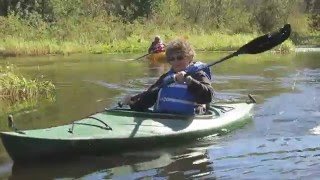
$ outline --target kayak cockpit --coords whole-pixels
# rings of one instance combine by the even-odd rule
[[[131,110],[129,106],[125,107],[120,106],[108,109],[108,108],[105,109],[107,114],[109,114],[117,116],[140,117],[156,118],[163,119],[183,119],[187,120],[194,119],[213,119],[221,116],[228,112],[229,112],[235,109],[235,107],[231,105],[230,106],[225,104],[222,105],[220,104],[211,103],[208,108],[205,114],[198,114],[190,116],[183,115],[179,114],[175,114],[161,113],[152,111],[152,108],[150,108],[146,111],[139,111]],[[248,98],[249,98],[246,102],[246,104],[252,104],[256,103],[255,99],[249,94],[248,93]]]
[[[154,112],[150,109],[147,111],[135,111],[129,108],[123,108],[118,107],[110,109],[106,109],[107,114],[110,114],[118,116],[140,117],[156,118],[163,119],[186,119],[184,120],[193,119],[212,119],[220,116],[226,112],[228,112],[234,109],[235,108],[231,106],[219,105],[210,105],[210,106],[206,113],[204,114],[198,114],[190,116],[183,115],[179,114],[174,114],[162,113]]]

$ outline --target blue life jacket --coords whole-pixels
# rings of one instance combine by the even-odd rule
[[[172,83],[172,84],[165,86],[164,86],[160,89],[156,103],[154,107],[154,112],[169,113],[188,115],[194,115],[195,113],[195,105],[196,107],[195,97],[189,92],[187,88],[187,84],[185,82],[184,84]],[[189,72],[194,73],[196,72],[201,68],[205,66],[206,64],[200,62],[196,62],[190,65],[189,65],[185,72]],[[202,69],[210,80],[211,80],[211,73],[209,68]],[[174,74],[174,73],[173,69],[170,69],[165,78],[170,79]]]
[[[205,73],[207,77],[207,78],[211,80],[212,76],[211,75],[211,71],[209,67],[206,67],[207,64],[200,62],[193,62],[192,64],[187,67],[186,72],[189,73],[193,74],[194,73],[200,70],[200,69],[205,72]]]

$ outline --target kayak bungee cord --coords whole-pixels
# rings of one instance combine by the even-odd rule
[[[111,130],[112,132],[112,128],[104,122],[101,120],[95,117],[91,116],[88,116],[90,117],[86,117],[88,118],[96,120],[100,122],[105,125],[105,127],[93,124],[78,122],[74,121],[71,125],[71,128],[68,129],[68,132],[72,134],[74,129],[74,126],[75,124],[80,125],[84,125],[96,127],[107,130]]]

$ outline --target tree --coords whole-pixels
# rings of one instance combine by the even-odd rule
[[[253,9],[257,9],[253,11],[253,20],[258,24],[260,28],[263,32],[267,32],[271,31],[276,28],[283,25],[283,24],[287,22],[288,17],[290,13],[289,12],[291,8],[296,2],[296,0],[264,0],[262,1],[258,1],[254,4],[257,6]]]

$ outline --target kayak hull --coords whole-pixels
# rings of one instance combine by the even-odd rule
[[[166,62],[166,57],[165,52],[158,52],[160,53],[155,53],[149,54],[146,58],[151,62],[162,62],[162,63]]]
[[[160,146],[179,143],[213,134],[219,134],[228,132],[241,126],[247,122],[246,120],[250,119],[253,104],[239,103],[241,104],[216,105],[211,109],[213,114],[207,115],[190,117],[147,112],[134,112],[128,109],[111,109],[101,112],[78,121],[73,122],[72,124],[43,129],[9,132],[2,132],[0,133],[3,144],[11,158],[16,162],[25,162],[29,161],[68,158],[75,157],[79,155],[99,155],[122,152],[123,151],[143,149],[149,147]]]

